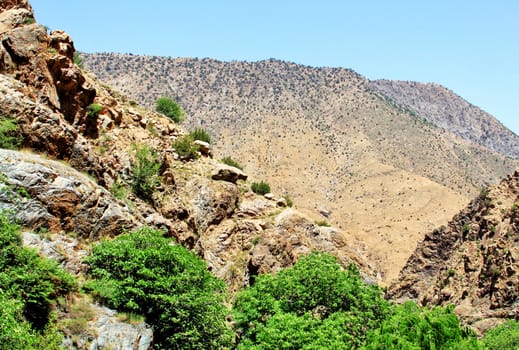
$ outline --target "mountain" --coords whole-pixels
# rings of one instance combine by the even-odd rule
[[[380,91],[379,85],[348,69],[311,67],[275,60],[255,62],[222,62],[209,59],[172,58],[101,53],[82,55],[86,67],[123,94],[148,107],[153,107],[155,99],[162,95],[173,96],[187,112],[187,128],[202,127],[211,132],[216,146],[216,158],[232,154],[245,168],[253,179],[268,181],[278,193],[289,194],[299,210],[318,221],[324,220],[344,230],[358,249],[363,250],[380,273],[379,278],[386,282],[396,277],[422,235],[447,221],[467,204],[470,198],[488,183],[494,183],[515,169],[519,161],[511,156],[519,147],[519,138],[511,133],[490,116],[479,111],[473,129],[478,130],[490,124],[496,144],[508,145],[508,152],[501,153],[476,141],[482,137],[463,138],[454,130],[447,129]],[[422,97],[445,106],[458,104],[459,100],[435,98]],[[428,94],[427,90],[419,90],[418,94]]]
[[[463,99],[450,90],[438,84],[431,83],[427,84],[405,81],[377,80],[368,82],[369,89],[382,95],[389,103],[393,103],[413,113],[425,118],[432,123],[453,133],[468,141],[478,144],[507,156],[514,158],[519,158],[519,149],[516,144],[518,136],[506,128],[496,119],[484,111]]]
[[[495,320],[503,317],[518,319],[519,293],[519,170],[497,184],[488,188],[472,201],[446,225],[428,233],[419,244],[400,273],[396,282],[390,286],[387,295],[394,299],[413,299],[424,305],[456,305],[456,312],[464,322],[480,329],[485,329],[492,325]]]

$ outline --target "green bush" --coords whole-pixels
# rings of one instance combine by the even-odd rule
[[[209,143],[211,143],[211,138],[210,136],[204,129],[200,128],[196,128],[189,133],[189,134],[193,139],[194,140],[198,140],[203,141]]]
[[[270,185],[266,182],[262,181],[258,182],[253,182],[251,185],[251,189],[254,193],[258,194],[263,195],[267,193],[270,193],[271,191]]]
[[[20,227],[12,223],[5,213],[0,213],[0,349],[58,349],[61,338],[54,327],[51,310],[58,297],[65,295],[76,289],[75,279],[59,267],[56,262],[40,257],[35,251],[21,246]]]
[[[161,232],[148,228],[142,228],[137,231],[124,234],[111,241],[106,240],[95,246],[90,257],[86,260],[90,267],[91,276],[96,279],[86,284],[86,289],[92,292],[96,299],[120,311],[141,314],[154,329],[155,345],[157,349],[217,349],[224,348],[230,344],[231,332],[227,327],[225,321],[227,310],[224,304],[226,296],[224,283],[209,272],[204,261],[178,244],[172,245],[170,240],[163,237]]]
[[[274,275],[258,275],[252,285],[237,294],[234,306],[235,329],[240,336],[237,349],[394,349],[482,349],[474,334],[460,327],[458,319],[451,308],[436,307],[432,309],[420,308],[411,302],[401,305],[393,305],[382,298],[382,291],[377,285],[368,285],[363,282],[358,270],[353,264],[344,270],[335,257],[322,253],[315,252],[309,255],[301,257],[293,267],[281,271]]]
[[[184,113],[181,107],[176,103],[174,99],[164,96],[162,96],[156,100],[156,111],[168,117],[174,121],[174,122],[178,123],[184,120]]]
[[[241,164],[240,164],[229,156],[225,156],[227,157],[224,157],[219,161],[227,165],[235,167],[241,170],[243,170],[243,168]]]
[[[314,223],[317,225],[323,227],[330,227],[330,224],[325,220],[318,220]]]
[[[199,156],[198,152],[199,150],[199,146],[195,144],[193,138],[189,135],[186,135],[179,137],[175,140],[173,144],[173,148],[180,158],[184,160],[195,159]]]
[[[332,343],[343,342],[347,339],[350,344],[361,345],[367,329],[377,327],[387,312],[389,305],[382,297],[382,291],[376,286],[364,286],[359,273],[354,264],[344,271],[335,257],[322,253],[315,252],[307,256],[303,256],[293,267],[281,271],[276,275],[259,275],[253,286],[238,293],[234,306],[234,312],[237,330],[242,336],[244,343],[243,348],[247,348],[246,344],[254,344],[263,348],[263,343],[270,339],[287,344],[286,348],[299,348],[299,338],[307,344],[304,348],[323,348],[318,344],[328,341]],[[271,338],[276,333],[281,337],[283,333],[288,337],[299,335],[290,339]],[[289,324],[293,324],[295,328],[291,328]],[[273,348],[268,345],[264,348]]]
[[[161,165],[158,159],[158,155],[148,145],[134,145],[135,153],[135,158],[131,165],[132,189],[136,195],[145,200],[150,200],[154,191],[160,183],[160,178],[158,174]]]
[[[285,199],[287,206],[288,207],[292,207],[293,205],[293,201],[288,195],[284,195],[283,198]]]
[[[92,103],[94,104],[90,104],[87,108],[87,115],[91,118],[97,118],[103,107],[100,105],[96,103]]]
[[[82,69],[84,68],[83,65],[83,59],[79,53],[74,51],[73,58],[74,63]]]
[[[16,120],[12,118],[0,117],[0,148],[13,149],[17,149],[22,142],[22,137],[21,137],[18,129]]]
[[[519,322],[516,320],[510,320],[494,328],[487,331],[482,341],[486,347],[490,350],[514,350],[519,349]]]

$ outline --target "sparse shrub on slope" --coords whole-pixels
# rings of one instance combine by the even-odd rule
[[[194,142],[194,140],[191,135],[186,135],[179,137],[175,140],[173,144],[173,148],[180,158],[184,160],[196,159],[199,155],[198,156],[199,147]]]
[[[145,200],[150,200],[155,189],[160,184],[160,178],[158,174],[160,166],[156,152],[146,145],[134,145],[135,151],[135,158],[131,165],[132,185],[132,189],[135,194]]]
[[[229,156],[225,156],[227,157],[223,157],[220,161],[225,164],[231,166],[235,167],[241,170],[243,170],[243,166],[239,163],[233,159]]]
[[[271,189],[269,184],[268,183],[264,181],[259,181],[261,182],[253,182],[251,185],[251,189],[254,193],[262,195],[269,193],[270,193]]]
[[[104,241],[94,247],[91,255],[87,260],[94,280],[88,283],[87,287],[97,299],[110,306],[119,310],[144,315],[146,320],[154,329],[155,344],[157,349],[220,349],[230,345],[231,332],[224,323],[227,311],[223,303],[225,299],[225,284],[209,272],[204,261],[178,244],[171,245],[171,240],[163,237],[161,232],[148,228],[142,228],[132,233],[126,233],[110,241]]]
[[[178,123],[184,120],[184,112],[182,109],[174,99],[164,96],[162,96],[156,100],[156,111],[168,117],[174,121],[174,122]]]
[[[209,143],[211,143],[211,138],[207,131],[201,128],[196,128],[189,133],[189,134],[194,140],[198,140],[203,141]]]
[[[19,147],[22,141],[22,137],[20,135],[16,122],[13,118],[0,117],[0,148],[15,149]]]

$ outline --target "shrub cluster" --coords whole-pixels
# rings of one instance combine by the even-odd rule
[[[211,143],[211,138],[207,131],[201,128],[196,128],[189,133],[189,134],[193,139],[194,140],[198,140],[203,141],[209,143]]]
[[[19,132],[17,124],[15,119],[11,118],[4,117],[0,117],[0,148],[13,149],[17,149],[22,142],[22,138]]]
[[[158,174],[161,165],[158,159],[158,154],[147,145],[134,145],[135,153],[135,158],[131,165],[132,189],[136,195],[145,200],[151,200],[152,195],[156,188],[160,182],[160,178]]]
[[[76,289],[75,279],[59,267],[56,262],[40,257],[35,251],[22,246],[19,227],[11,222],[5,213],[0,213],[0,220],[0,349],[60,349],[61,337],[56,330],[51,311],[52,307],[58,297],[65,295]]]
[[[174,121],[174,122],[178,123],[184,120],[184,113],[182,109],[175,100],[171,98],[166,96],[161,96],[156,101],[156,111],[168,117]]]
[[[196,159],[200,155],[198,154],[199,146],[194,143],[194,140],[191,135],[185,135],[180,137],[175,140],[173,144],[173,148],[180,158],[184,160]]]
[[[104,241],[94,247],[91,256],[87,259],[93,279],[85,286],[96,298],[109,306],[125,312],[141,314],[154,329],[155,344],[157,349],[222,349],[231,343],[231,332],[224,321],[228,311],[224,305],[225,297],[225,284],[208,271],[204,261],[178,244],[172,245],[169,239],[163,237],[162,232],[148,228],[141,228],[140,230],[122,235],[111,241]]]
[[[259,181],[261,182],[253,182],[251,185],[251,189],[254,193],[262,195],[272,192],[271,191],[270,185],[267,182],[263,181]]]

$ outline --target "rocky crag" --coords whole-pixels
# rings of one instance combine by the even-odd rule
[[[427,234],[419,244],[401,272],[398,279],[388,290],[388,297],[399,300],[412,299],[423,305],[457,305],[455,310],[463,322],[472,325],[480,330],[485,330],[501,318],[519,318],[519,171],[516,171],[500,183],[484,191],[446,225]]]

